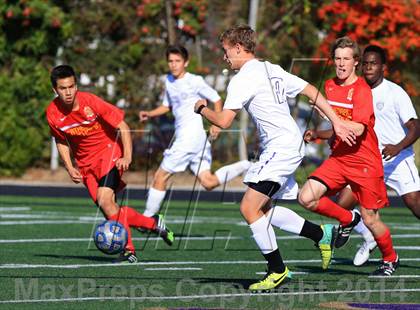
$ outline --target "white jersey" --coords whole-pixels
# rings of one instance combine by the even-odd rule
[[[223,108],[233,110],[245,108],[250,115],[258,131],[260,145],[263,152],[267,149],[274,149],[283,153],[299,153],[303,154],[304,150],[302,142],[302,135],[296,123],[290,114],[287,97],[295,97],[306,87],[308,83],[298,77],[287,72],[277,65],[272,64],[268,62],[263,62],[253,59],[244,64],[239,71],[232,79],[229,83],[227,97]]]
[[[417,119],[416,112],[408,95],[400,86],[388,80],[383,79],[382,83],[376,87],[372,89],[375,118],[375,125],[374,129],[379,141],[379,147],[382,152],[385,144],[398,144],[406,135],[406,128],[404,124],[411,119]],[[400,156],[405,158],[409,156],[414,156],[413,148],[410,146],[402,151],[398,156],[388,161],[384,161],[384,164],[390,163],[396,158]]]
[[[176,79],[169,73],[165,81],[165,91],[163,101],[163,105],[171,108],[175,119],[175,139],[173,147],[185,151],[195,151],[198,149],[202,149],[206,139],[206,134],[203,127],[202,117],[194,112],[194,106],[197,101],[201,99],[205,99],[214,102],[220,100],[220,97],[216,91],[207,84],[201,76],[193,74],[187,72],[182,78]]]

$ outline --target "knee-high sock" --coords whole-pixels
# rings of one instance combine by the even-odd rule
[[[166,191],[162,191],[155,189],[151,186],[148,192],[148,196],[146,202],[146,208],[143,214],[146,216],[152,216],[157,213],[160,210],[161,204],[164,199]]]
[[[333,218],[339,221],[341,225],[345,226],[349,225],[352,221],[353,216],[351,211],[345,209],[340,206],[327,197],[323,197],[319,200],[317,208],[313,211],[317,213],[328,217]]]
[[[252,231],[254,240],[255,240],[259,248],[263,254],[267,254],[272,252],[278,249],[276,238],[273,228],[266,217],[267,216],[263,216],[249,226]]]
[[[382,254],[383,260],[386,261],[391,262],[395,262],[397,257],[397,253],[395,251],[393,247],[393,244],[390,232],[391,231],[387,228],[386,232],[384,234],[377,238],[375,238],[375,240]]]
[[[154,218],[145,216],[134,209],[130,207],[126,206],[121,206],[120,216],[124,216],[128,219],[128,223],[131,227],[140,228],[138,227],[143,228],[150,230],[154,229],[156,225],[156,222]]]
[[[365,241],[369,242],[374,240],[374,238],[372,234],[368,228],[366,226],[363,221],[362,219],[354,228],[354,230],[358,233],[362,235]]]
[[[135,249],[134,245],[132,241],[131,232],[130,226],[128,222],[127,216],[121,212],[122,208],[119,209],[121,210],[117,213],[113,215],[108,217],[108,220],[113,220],[118,222],[122,224],[126,230],[128,235],[127,244],[125,249],[131,252],[135,253]]]
[[[274,226],[288,232],[293,233],[298,235],[301,231],[306,220],[293,211],[287,208],[280,206],[276,206],[271,208],[269,212],[265,215],[270,223]]]
[[[224,166],[215,171],[215,175],[216,175],[218,179],[220,184],[222,184],[231,180],[238,176],[244,172],[247,171],[251,164],[248,160],[244,160],[228,165]]]
[[[323,231],[321,227],[311,222],[306,220],[295,212],[287,208],[279,206],[272,207],[266,215],[268,219],[272,225],[281,229],[285,231],[299,235],[307,238],[312,240],[317,243],[322,239],[323,235]]]

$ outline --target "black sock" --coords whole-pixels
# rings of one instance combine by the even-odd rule
[[[305,221],[301,231],[299,235],[310,239],[317,243],[322,239],[323,235],[323,231],[321,227],[320,226],[306,220]]]
[[[267,254],[263,254],[268,263],[268,267],[269,271],[272,271],[276,273],[283,273],[285,270],[285,266],[283,262],[282,258],[280,254],[279,249],[276,249],[276,250]]]

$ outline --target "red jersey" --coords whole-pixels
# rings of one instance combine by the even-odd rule
[[[327,80],[325,84],[325,91],[327,100],[339,117],[344,120],[350,120],[365,125],[365,130],[363,134],[357,138],[356,145],[350,146],[337,137],[335,139],[332,144],[332,152],[331,157],[339,158],[345,170],[343,173],[353,176],[368,177],[376,177],[383,176],[383,172],[382,159],[379,151],[378,142],[374,129],[375,121],[371,89],[364,79],[359,77],[356,81],[350,85],[343,86],[336,84],[335,79]]]
[[[77,91],[76,98],[79,104],[79,109],[75,111],[68,111],[63,108],[58,98],[55,98],[49,105],[46,110],[47,120],[52,134],[57,141],[68,143],[79,168],[83,168],[91,165],[97,162],[101,156],[111,149],[116,150],[115,155],[120,157],[122,148],[120,140],[117,135],[117,127],[124,118],[124,112],[113,105],[90,93]]]

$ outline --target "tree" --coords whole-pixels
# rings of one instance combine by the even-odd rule
[[[1,138],[0,149],[0,175],[6,175],[21,174],[29,166],[41,158],[47,146],[48,129],[45,121],[44,110],[51,97],[51,90],[49,86],[49,69],[54,64],[56,55],[61,41],[65,39],[71,32],[71,25],[67,20],[61,8],[55,5],[54,1],[34,0],[29,2],[23,1],[2,1],[0,5],[0,66],[0,134]]]
[[[420,36],[420,7],[416,0],[387,1],[368,0],[356,1],[350,0],[346,1],[331,1],[320,6],[318,10],[319,24],[326,35],[319,48],[319,52],[323,55],[328,55],[330,44],[338,37],[347,35],[354,39],[362,46],[370,44],[377,44],[387,50],[389,59],[389,75],[396,83],[402,83],[409,94],[416,97],[420,94],[418,90],[420,85],[418,79]]]

